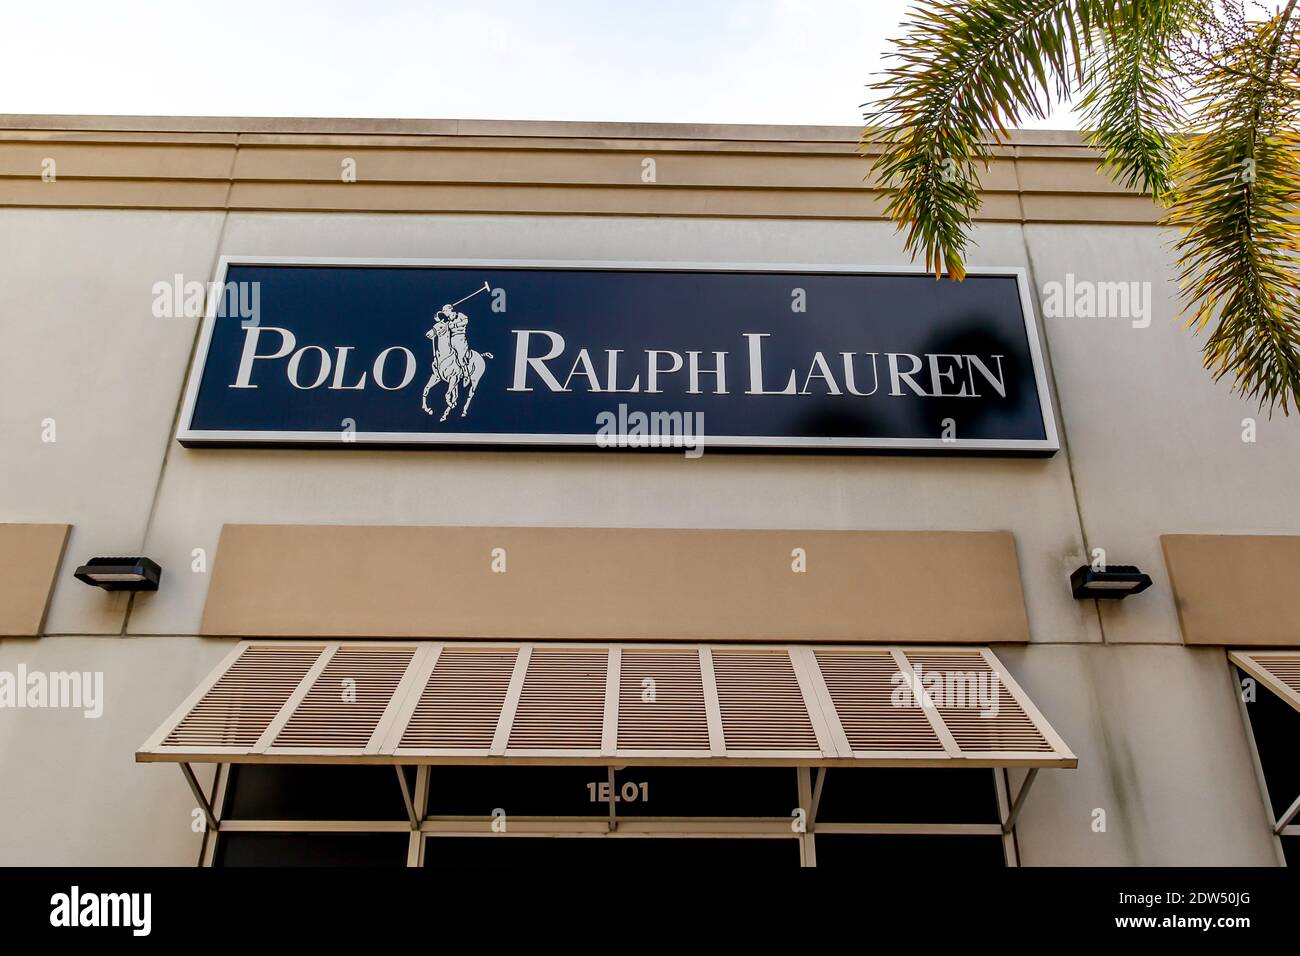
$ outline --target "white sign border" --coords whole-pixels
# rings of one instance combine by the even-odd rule
[[[354,432],[345,439],[341,431],[313,432],[309,431],[195,430],[191,424],[222,295],[209,297],[198,344],[191,364],[175,440],[188,447],[256,445],[353,446],[542,446],[634,450],[601,444],[597,434],[562,434]],[[1026,268],[1022,267],[968,267],[969,275],[1015,277],[1018,287],[1045,438],[1032,440],[900,438],[724,436],[704,435],[702,447],[766,450],[869,451],[957,451],[1050,456],[1060,450],[1054,410]],[[269,256],[229,255],[220,257],[213,288],[224,288],[229,267],[252,265],[380,267],[399,268],[506,268],[589,271],[785,273],[815,273],[857,275],[928,275],[927,270],[913,266],[855,266],[846,264],[728,263],[592,260],[516,260]],[[656,450],[682,450],[676,446],[665,445]]]

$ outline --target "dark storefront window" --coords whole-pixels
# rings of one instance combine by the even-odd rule
[[[223,820],[407,820],[407,815],[393,768],[385,766],[343,766],[239,764],[230,767]],[[414,768],[405,768],[410,786],[414,787]]]
[[[824,786],[817,818],[820,824],[847,823],[931,824],[936,823],[996,824],[1000,821],[992,770],[831,768]],[[1004,847],[1000,835],[844,834],[819,833],[816,838],[817,868],[848,869],[869,866],[907,869],[933,865],[960,868],[1005,867]]]
[[[619,867],[712,869],[720,871],[766,868],[794,868],[799,866],[798,842],[790,839],[580,838],[469,838],[429,837],[424,864],[426,868],[505,867],[516,869]]]
[[[1272,809],[1274,819],[1280,819],[1300,794],[1300,761],[1296,761],[1296,741],[1300,739],[1300,714],[1287,703],[1258,683],[1255,688],[1255,700],[1245,702]],[[1288,866],[1300,866],[1300,836],[1281,837],[1282,846]],[[1253,678],[1238,669],[1239,688],[1242,682]]]
[[[991,769],[877,769],[831,768],[824,786],[818,816],[820,822],[873,823],[970,823],[997,824],[999,820],[996,794]],[[1000,837],[992,837],[993,842],[1000,852]]]
[[[629,767],[616,770],[612,787],[605,767],[495,766],[430,767],[426,816],[433,818],[469,818],[483,825],[470,835],[429,835],[423,859],[426,867],[502,866],[522,869],[603,864],[730,869],[799,866],[800,848],[793,822],[800,799],[794,768]],[[226,786],[224,821],[284,821],[288,826],[319,821],[359,821],[382,825],[388,832],[220,832],[213,860],[215,865],[404,866],[408,860],[411,839],[404,802],[392,766],[245,765],[231,766]],[[831,768],[827,772],[817,816],[818,824],[998,824],[999,817],[993,770]],[[819,867],[926,866],[999,867],[1005,865],[1002,837],[997,832],[972,835],[823,833],[814,828],[817,863]],[[618,820],[752,818],[765,822],[767,833],[702,837],[535,835],[522,829],[522,821],[607,820],[612,792]],[[403,768],[411,793],[416,793],[416,770]],[[494,817],[508,832],[492,832]]]
[[[215,865],[231,867],[244,866],[300,866],[405,867],[409,838],[401,833],[223,833],[218,843]]]
[[[935,867],[943,872],[960,867],[962,871],[975,868],[1002,868],[1005,862],[1000,838],[988,836],[952,836],[892,835],[819,835],[816,840],[817,868],[862,870],[863,866],[905,870]]]
[[[614,787],[617,816],[768,817],[789,818],[798,801],[796,774],[792,768],[724,768],[633,767],[615,771]],[[510,815],[573,817],[605,816],[608,812],[608,775],[605,767],[435,767],[430,770],[429,815],[489,815],[499,809]]]
[[[408,819],[393,770],[389,767],[366,767],[244,764],[230,766],[222,820],[236,821],[259,820],[305,821],[323,820],[402,821]],[[407,832],[379,833],[225,832],[218,839],[214,861],[215,866],[298,866],[405,867],[409,838]],[[409,783],[414,786],[414,769],[406,768]]]

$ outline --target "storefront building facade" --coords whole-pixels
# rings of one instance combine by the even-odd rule
[[[1280,865],[1299,853],[1293,742],[1300,718],[1300,509],[1293,505],[1300,438],[1288,417],[1266,415],[1209,378],[1181,318],[1166,232],[1151,201],[1109,185],[1073,134],[1017,133],[989,169],[971,276],[962,286],[922,277],[906,256],[850,129],[546,123],[0,116],[0,422],[5,450],[0,489],[0,861],[80,865],[311,862],[524,865],[606,858],[726,866],[955,861],[965,865]],[[620,436],[639,407],[701,420],[696,447],[646,448],[596,440],[603,413]],[[145,555],[163,569],[157,590],[109,591],[73,577],[92,557]],[[1120,600],[1074,595],[1071,574],[1133,565],[1152,585]],[[840,335],[855,314],[872,333],[859,344]]]

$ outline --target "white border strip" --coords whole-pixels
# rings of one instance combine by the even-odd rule
[[[598,447],[596,434],[567,434],[354,432],[345,443],[340,432],[195,430],[192,424],[199,388],[206,365],[221,296],[210,296],[188,381],[176,439],[183,444],[427,445],[462,445]],[[914,266],[868,266],[791,264],[787,263],[727,263],[622,261],[442,259],[253,256],[221,256],[214,280],[216,287],[224,287],[229,267],[250,265],[516,269],[593,271],[784,273],[811,273],[861,275],[930,275],[927,270]],[[1022,267],[990,268],[969,267],[968,275],[1016,277],[1045,438],[1040,440],[880,438],[705,436],[704,447],[841,450],[869,449],[1010,452],[1052,454],[1060,449],[1055,417],[1026,269]]]

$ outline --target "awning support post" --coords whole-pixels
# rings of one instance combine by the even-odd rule
[[[219,831],[220,825],[214,814],[211,804],[201,788],[189,763],[183,761],[179,766],[194,796],[205,816],[208,828],[213,832]]]
[[[800,867],[816,867],[815,839],[812,832],[814,824],[813,815],[814,815],[811,777],[811,771],[809,767],[804,766],[796,768],[799,805],[804,817],[802,831],[799,831]]]
[[[1028,793],[1037,775],[1040,768],[1030,768],[1014,799],[1006,820],[1002,823],[1002,832],[1006,834],[1011,832],[1015,825]]]
[[[829,768],[825,767],[818,767],[812,795],[811,806],[809,810],[807,823],[809,831],[814,829],[827,773]]]
[[[395,765],[395,769],[404,803],[407,810],[411,831],[419,830],[420,822],[402,765]]]
[[[615,771],[613,766],[607,767],[607,777],[609,793],[609,815],[608,828],[611,833],[617,830],[618,824],[616,813],[616,806],[617,794],[615,788]]]
[[[1283,831],[1300,812],[1300,795],[1296,799],[1278,820],[1274,828],[1274,834],[1281,835]]]

